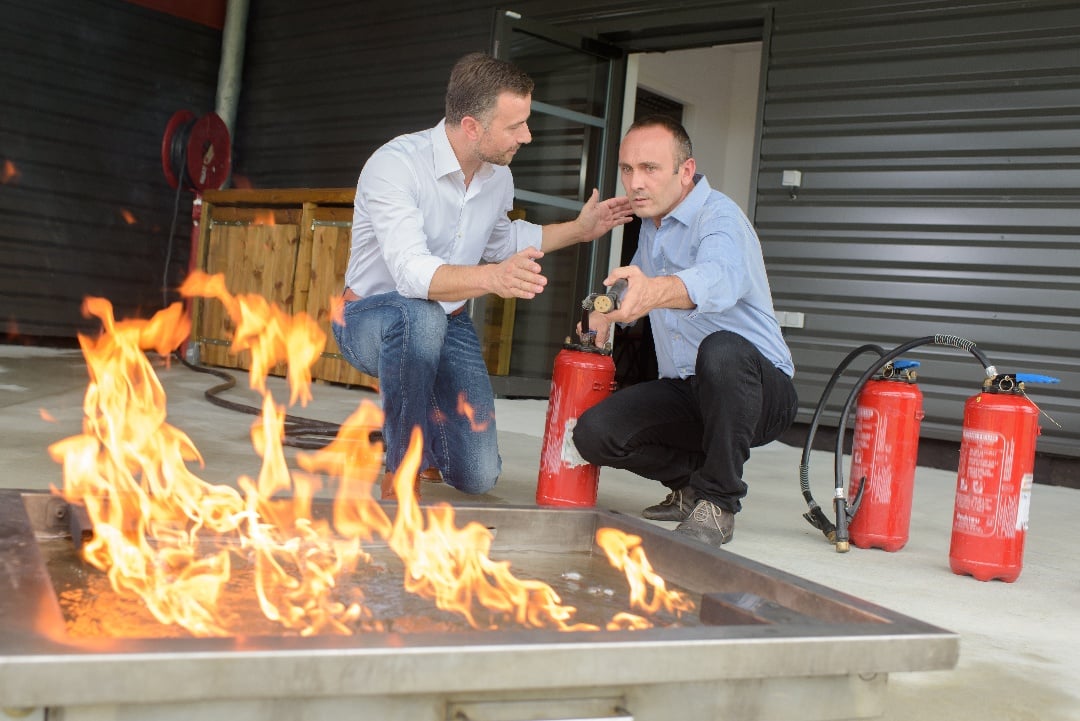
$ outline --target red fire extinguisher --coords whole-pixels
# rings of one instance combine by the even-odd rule
[[[536,504],[548,506],[571,506],[590,507],[595,505],[598,487],[599,467],[589,463],[581,457],[573,443],[572,432],[580,415],[614,391],[615,366],[609,350],[588,351],[584,346],[567,345],[558,354],[555,361],[545,428],[536,496]]]
[[[1059,379],[1025,374],[1001,374],[985,380],[981,392],[965,401],[959,465],[949,557],[951,570],[958,575],[970,575],[981,581],[998,580],[1014,582],[1021,573],[1032,487],[1036,439],[1041,432],[1037,422],[1040,410],[1025,394],[1025,383],[1057,383]]]
[[[592,507],[596,502],[600,468],[582,459],[574,444],[572,434],[578,419],[583,413],[615,390],[615,365],[611,355],[611,345],[596,346],[594,331],[590,331],[588,320],[590,311],[606,313],[618,307],[619,296],[625,287],[624,283],[612,287],[606,294],[591,294],[582,301],[581,343],[573,343],[569,337],[555,359],[545,426],[536,496],[537,505],[549,506]]]
[[[900,549],[908,542],[920,424],[924,416],[922,393],[916,384],[918,361],[899,360],[886,365],[865,384],[858,397],[852,447],[849,498],[853,516],[848,528],[851,543],[861,548],[880,548],[892,552]]]

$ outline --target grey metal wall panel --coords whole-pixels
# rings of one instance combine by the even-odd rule
[[[1080,456],[1080,375],[1075,362],[1080,348],[1080,114],[1080,6],[1059,2],[833,2],[777,10],[771,40],[755,220],[764,244],[778,309],[804,312],[805,328],[786,330],[799,369],[796,378],[806,419],[834,367],[847,352],[866,341],[889,347],[937,332],[973,339],[1002,371],[1042,372],[1063,379],[1060,386],[1030,388],[1031,396],[1062,428],[1044,417],[1039,450]],[[909,354],[923,362],[919,379],[926,398],[925,436],[958,440],[964,400],[976,392],[983,371],[968,353],[934,346]],[[782,169],[801,169],[804,183],[794,200],[779,184]],[[835,423],[847,390],[837,390],[829,422]]]
[[[212,110],[221,32],[120,1],[0,0],[4,22],[0,23],[0,162],[16,170],[0,187],[0,313],[7,336],[73,336],[77,329],[96,329],[97,324],[82,318],[79,308],[85,295],[103,296],[113,301],[118,315],[146,314],[161,307],[164,265],[175,194],[163,177],[160,148],[164,127],[174,111],[185,108],[200,113]],[[172,285],[187,266],[192,195],[184,195],[174,248]]]

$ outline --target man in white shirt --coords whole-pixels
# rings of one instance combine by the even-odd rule
[[[593,239],[632,219],[626,196],[599,202],[596,189],[574,221],[543,226],[508,219],[515,191],[508,164],[520,146],[532,140],[527,123],[531,108],[532,79],[513,65],[476,52],[457,61],[447,86],[445,118],[432,129],[397,137],[373,153],[360,174],[355,201],[350,256],[346,274],[344,325],[334,325],[335,336],[344,357],[360,371],[379,378],[383,412],[386,473],[382,491],[383,499],[394,495],[388,481],[404,457],[414,426],[422,430],[425,448],[422,468],[437,467],[448,484],[468,494],[484,493],[493,487],[501,470],[495,429],[493,392],[471,319],[464,311],[467,300],[490,293],[506,298],[533,299],[548,283],[538,262],[546,252]]]

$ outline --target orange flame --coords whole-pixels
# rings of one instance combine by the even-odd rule
[[[47,422],[53,423],[57,422],[56,418],[44,408],[39,409],[39,414],[42,419]]]
[[[627,534],[612,528],[600,528],[597,533],[596,539],[598,544],[605,552],[611,565],[625,573],[630,585],[630,605],[652,615],[662,608],[668,612],[679,613],[693,610],[693,603],[685,595],[677,591],[667,591],[664,579],[654,572],[641,546],[641,538],[635,535]],[[651,589],[652,599],[647,598]]]
[[[261,210],[255,212],[252,222],[253,225],[261,225],[272,226],[276,225],[276,221],[274,213],[272,210]]]
[[[511,574],[508,562],[494,562],[488,556],[493,538],[490,531],[474,521],[461,528],[455,527],[453,507],[443,504],[431,507],[426,514],[426,524],[413,491],[413,481],[418,473],[423,445],[419,429],[414,428],[409,448],[395,476],[394,487],[399,506],[388,541],[391,547],[405,563],[405,590],[434,600],[439,608],[460,613],[474,628],[497,627],[499,622],[510,620],[527,627],[549,627],[561,630],[595,630],[595,625],[568,623],[576,609],[560,605],[560,598],[550,586],[540,581],[521,581]],[[490,617],[485,623],[476,618],[477,608],[487,609]]]
[[[332,323],[339,326],[345,326],[344,311],[345,302],[343,297],[339,295],[333,295],[329,300],[330,318]]]
[[[253,294],[234,296],[226,290],[223,274],[210,275],[196,270],[181,284],[180,293],[185,297],[217,298],[224,306],[236,328],[231,348],[236,353],[246,350],[251,351],[250,388],[265,394],[267,376],[276,362],[287,359],[290,390],[290,406],[298,402],[305,406],[311,399],[311,367],[321,354],[326,342],[326,334],[308,314],[302,312],[292,317],[275,304],[271,305],[263,297]]]
[[[124,221],[129,225],[133,225],[137,223],[137,219],[132,212],[126,209],[121,209],[120,213]]]
[[[290,473],[282,445],[285,411],[265,388],[265,373],[273,364],[288,360],[292,402],[309,396],[310,369],[326,339],[303,314],[291,317],[257,297],[230,295],[221,276],[195,274],[184,283],[183,294],[219,298],[237,324],[233,347],[250,349],[254,358],[251,386],[263,393],[262,415],[252,428],[252,443],[262,462],[257,478],[239,477],[236,488],[204,482],[187,465],[203,459],[189,437],[166,422],[166,397],[145,351],[167,354],[186,338],[191,326],[178,302],[146,320],[115,321],[109,301],[88,297],[83,311],[103,321],[100,338],[78,337],[90,371],[82,433],[54,443],[48,451],[63,467],[65,500],[84,505],[95,533],[83,549],[85,560],[106,573],[117,593],[137,596],[160,623],[178,624],[196,636],[229,635],[229,610],[218,607],[222,592],[240,566],[252,569],[254,598],[265,617],[300,635],[383,629],[365,604],[363,590],[340,591],[341,581],[372,560],[360,543],[383,538],[405,564],[404,588],[484,629],[507,623],[569,631],[598,628],[573,621],[574,611],[545,582],[515,578],[508,563],[491,560],[492,533],[476,522],[457,528],[453,508],[445,504],[420,508],[413,488],[424,443],[417,428],[394,481],[399,503],[393,520],[371,494],[382,467],[382,448],[369,437],[383,422],[381,410],[366,400],[345,422],[336,438],[321,450],[296,455],[300,469]],[[646,561],[638,538],[604,528],[596,538],[618,567],[627,569],[633,608],[679,611],[691,605],[679,593],[668,592]],[[314,518],[312,499],[326,478],[338,483],[331,520]],[[649,627],[647,618],[620,612],[606,626],[614,630]]]
[[[467,402],[465,392],[460,392],[458,396],[457,408],[457,412],[469,421],[471,429],[476,432],[481,432],[487,429],[490,424],[490,419],[482,422],[475,420],[475,411],[472,405]]]
[[[2,171],[0,171],[0,184],[8,184],[19,179],[21,177],[21,173],[16,166],[10,159],[6,159],[4,162]]]

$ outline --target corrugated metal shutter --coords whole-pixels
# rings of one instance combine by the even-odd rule
[[[755,223],[764,243],[777,309],[805,313],[805,328],[787,331],[798,368],[796,379],[806,418],[836,364],[853,348],[868,341],[891,348],[904,341],[935,333],[950,333],[976,341],[1001,371],[1025,371],[1058,376],[1061,386],[1029,388],[1032,397],[1063,429],[1044,418],[1040,451],[1080,456],[1080,376],[1075,359],[1080,351],[1080,65],[1080,6],[1059,2],[894,2],[809,3],[776,11],[769,61]],[[927,398],[923,435],[957,441],[965,398],[977,391],[983,371],[968,353],[931,346],[908,356],[923,361],[919,382]],[[783,169],[801,169],[803,184],[794,200],[780,184]],[[838,392],[832,420],[846,395]]]
[[[175,195],[162,176],[161,139],[167,121],[176,109],[189,109],[200,114],[212,110],[221,40],[220,31],[120,1],[2,0],[4,22],[0,24],[0,80],[4,102],[0,115],[0,161],[6,170],[0,192],[0,263],[5,271],[0,293],[0,313],[7,335],[73,336],[76,328],[97,328],[79,314],[84,295],[109,297],[120,316],[151,312],[161,306],[164,266]],[[192,195],[182,195],[170,283],[175,284],[187,263]]]

